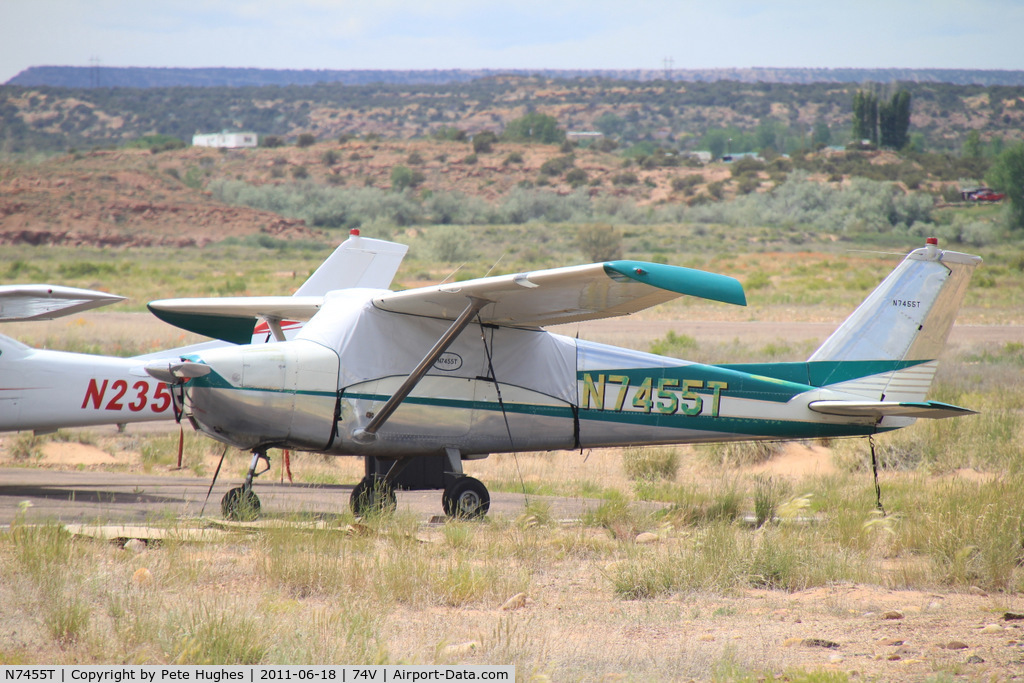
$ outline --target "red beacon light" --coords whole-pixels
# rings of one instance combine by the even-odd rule
[[[354,228],[350,229],[350,236],[360,236],[360,230],[357,228]]]
[[[927,245],[931,245],[938,246],[938,238],[936,237],[930,237],[926,239],[926,243]]]

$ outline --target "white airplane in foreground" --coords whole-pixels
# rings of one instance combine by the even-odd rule
[[[979,257],[939,249],[934,239],[912,252],[806,362],[706,365],[565,337],[545,331],[543,326],[629,314],[686,295],[745,306],[741,283],[724,275],[652,263],[617,261],[492,277],[402,291],[353,287],[318,296],[153,301],[149,308],[161,318],[206,335],[237,327],[248,333],[260,318],[309,320],[291,340],[199,350],[147,363],[148,375],[178,388],[185,416],[197,430],[254,455],[244,485],[227,493],[221,505],[228,517],[259,512],[259,500],[251,488],[257,465],[269,448],[289,448],[335,455],[356,455],[391,463],[386,473],[370,470],[353,491],[350,504],[357,513],[393,505],[403,469],[411,463],[432,463],[416,482],[416,488],[443,488],[442,507],[451,516],[482,516],[490,507],[485,484],[464,474],[463,463],[492,453],[655,444],[866,436],[907,426],[917,418],[946,418],[974,411],[926,399],[944,345]]]

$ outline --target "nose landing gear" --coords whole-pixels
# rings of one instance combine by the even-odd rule
[[[253,451],[253,457],[245,481],[243,485],[229,490],[222,499],[221,504],[222,514],[226,519],[234,521],[251,521],[258,518],[260,514],[260,500],[251,488],[254,478],[270,470],[270,462],[265,450]],[[267,465],[261,470],[256,469],[261,460]]]

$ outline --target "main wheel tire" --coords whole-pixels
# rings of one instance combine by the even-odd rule
[[[354,487],[350,497],[350,506],[355,516],[364,516],[392,512],[397,508],[397,500],[394,488],[388,485],[382,477],[374,476],[366,476]]]
[[[482,482],[472,477],[465,476],[455,479],[444,491],[442,497],[442,503],[445,514],[450,517],[458,519],[476,519],[484,517],[489,510],[490,498],[488,490]]]
[[[251,521],[257,519],[260,515],[261,504],[258,497],[252,490],[241,487],[237,487],[228,491],[221,500],[222,515],[227,519],[234,521]]]

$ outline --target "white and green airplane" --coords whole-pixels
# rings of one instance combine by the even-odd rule
[[[443,488],[443,509],[452,516],[480,516],[488,511],[489,493],[481,482],[464,474],[463,463],[492,453],[727,441],[774,440],[871,435],[908,426],[918,418],[947,418],[973,411],[927,399],[937,363],[979,257],[940,249],[934,239],[912,252],[806,362],[710,365],[564,337],[543,329],[550,325],[625,315],[686,295],[745,306],[744,288],[732,277],[679,267],[632,261],[617,261],[491,277],[402,291],[356,287],[333,291],[324,296],[154,301],[149,307],[158,317],[191,330],[235,340],[247,340],[260,319],[309,320],[293,338],[259,345],[244,344],[186,353],[146,364],[150,376],[173,386],[193,427],[217,440],[254,454],[245,483],[227,494],[221,504],[227,516],[259,510],[251,485],[269,448],[289,448],[335,455],[354,455],[389,465],[386,471],[371,469],[352,493],[351,504],[357,513],[393,504],[403,469],[411,463],[433,462],[419,478],[417,488]]]

